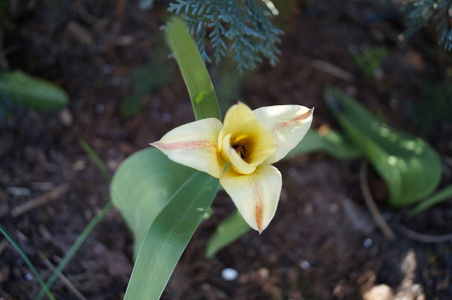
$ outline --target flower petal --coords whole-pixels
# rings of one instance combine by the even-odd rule
[[[224,125],[219,136],[219,143],[218,147],[220,150],[224,159],[230,162],[235,171],[242,174],[249,174],[254,172],[255,168],[266,160],[276,151],[275,142],[271,133],[266,129],[260,125],[256,117],[248,106],[242,103],[238,103],[230,108],[225,116]],[[242,147],[241,155],[238,154],[236,148]]]
[[[281,173],[274,167],[270,165],[260,165],[253,174],[243,175],[236,172],[231,168],[227,169],[220,178],[220,182],[224,189],[229,194],[245,221],[254,229],[261,233],[268,225],[274,216],[280,196],[282,185],[282,180]]]
[[[302,140],[309,128],[312,122],[313,114],[313,110],[303,106],[295,105],[276,105],[274,106],[262,107],[253,111],[261,125],[272,133],[277,146],[277,150],[271,157],[266,160],[266,163],[271,164],[280,160]]]
[[[218,119],[212,118],[208,118],[185,124],[178,127],[165,134],[160,141],[150,144],[161,150],[164,154],[168,155],[168,158],[176,162],[207,173],[214,177],[219,178],[226,164],[224,160],[218,152],[218,137],[223,125]]]

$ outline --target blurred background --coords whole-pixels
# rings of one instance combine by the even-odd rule
[[[32,101],[18,102],[8,93],[0,94],[0,220],[34,264],[42,278],[47,279],[84,228],[109,200],[109,184],[80,144],[81,139],[91,146],[113,174],[124,159],[158,139],[172,128],[194,120],[189,96],[175,61],[170,55],[161,27],[173,14],[168,12],[169,1],[1,0],[0,5],[1,47],[0,58],[3,71],[21,70],[17,77],[32,76],[51,82],[66,92],[55,96],[57,104],[36,104]],[[385,182],[370,168],[369,187],[382,215],[394,232],[395,238],[389,241],[382,232],[364,203],[359,177],[362,159],[341,160],[316,150],[310,154],[296,155],[277,164],[284,177],[281,199],[275,218],[262,235],[250,231],[208,261],[204,255],[207,241],[217,227],[235,208],[227,195],[221,191],[213,203],[214,214],[199,227],[171,277],[161,299],[452,299],[452,239],[421,241],[397,229],[401,226],[430,237],[452,234],[452,203],[449,199],[411,218],[406,217],[408,208],[392,208],[384,203],[389,194]],[[405,40],[407,14],[401,1],[317,0],[273,1],[280,14],[271,21],[282,30],[279,60],[273,67],[265,60],[253,70],[238,71],[237,64],[228,53],[221,63],[207,63],[223,113],[239,99],[253,108],[279,104],[297,104],[315,108],[314,129],[327,130],[341,128],[323,100],[326,86],[333,86],[356,98],[379,120],[428,142],[441,158],[441,187],[452,184],[452,53],[437,43],[440,37],[433,20]],[[112,209],[91,234],[55,283],[52,292],[57,299],[122,299],[133,267],[133,239],[119,212]],[[0,240],[0,299],[31,299],[40,291],[40,286],[21,257],[5,238]],[[45,90],[26,80],[18,89],[28,92]]]

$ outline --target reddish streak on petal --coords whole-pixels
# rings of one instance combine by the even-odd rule
[[[215,152],[217,147],[216,143],[208,140],[201,140],[197,141],[178,142],[170,143],[158,143],[160,142],[155,143],[155,146],[162,149],[169,150],[177,150],[192,151],[196,151],[203,150],[209,152]]]
[[[255,207],[255,213],[256,221],[259,232],[260,233],[262,233],[263,229],[263,207],[262,198],[257,184],[253,178],[251,178],[254,185],[255,198],[256,202]]]
[[[271,131],[273,132],[280,129],[291,126],[294,126],[298,124],[302,121],[306,119],[311,116],[312,112],[312,110],[309,110],[303,114],[291,120],[279,123],[274,126]]]

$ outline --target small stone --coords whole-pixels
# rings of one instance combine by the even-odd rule
[[[304,260],[300,263],[300,267],[304,270],[306,270],[310,268],[310,263],[308,261]]]
[[[238,272],[234,269],[230,268],[226,268],[222,270],[221,274],[224,280],[228,281],[232,281],[238,278]]]
[[[388,286],[384,284],[382,284],[373,287],[364,294],[363,297],[364,300],[390,300],[394,299],[394,295],[392,289]]]
[[[73,116],[69,109],[61,109],[59,113],[59,118],[62,124],[66,126],[69,126],[73,124]]]
[[[372,239],[368,238],[366,238],[363,243],[363,244],[366,248],[371,247],[373,243]]]

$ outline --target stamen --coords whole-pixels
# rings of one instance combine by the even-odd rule
[[[241,157],[243,160],[245,156],[245,155],[248,150],[248,147],[245,145],[239,142],[232,146]]]

